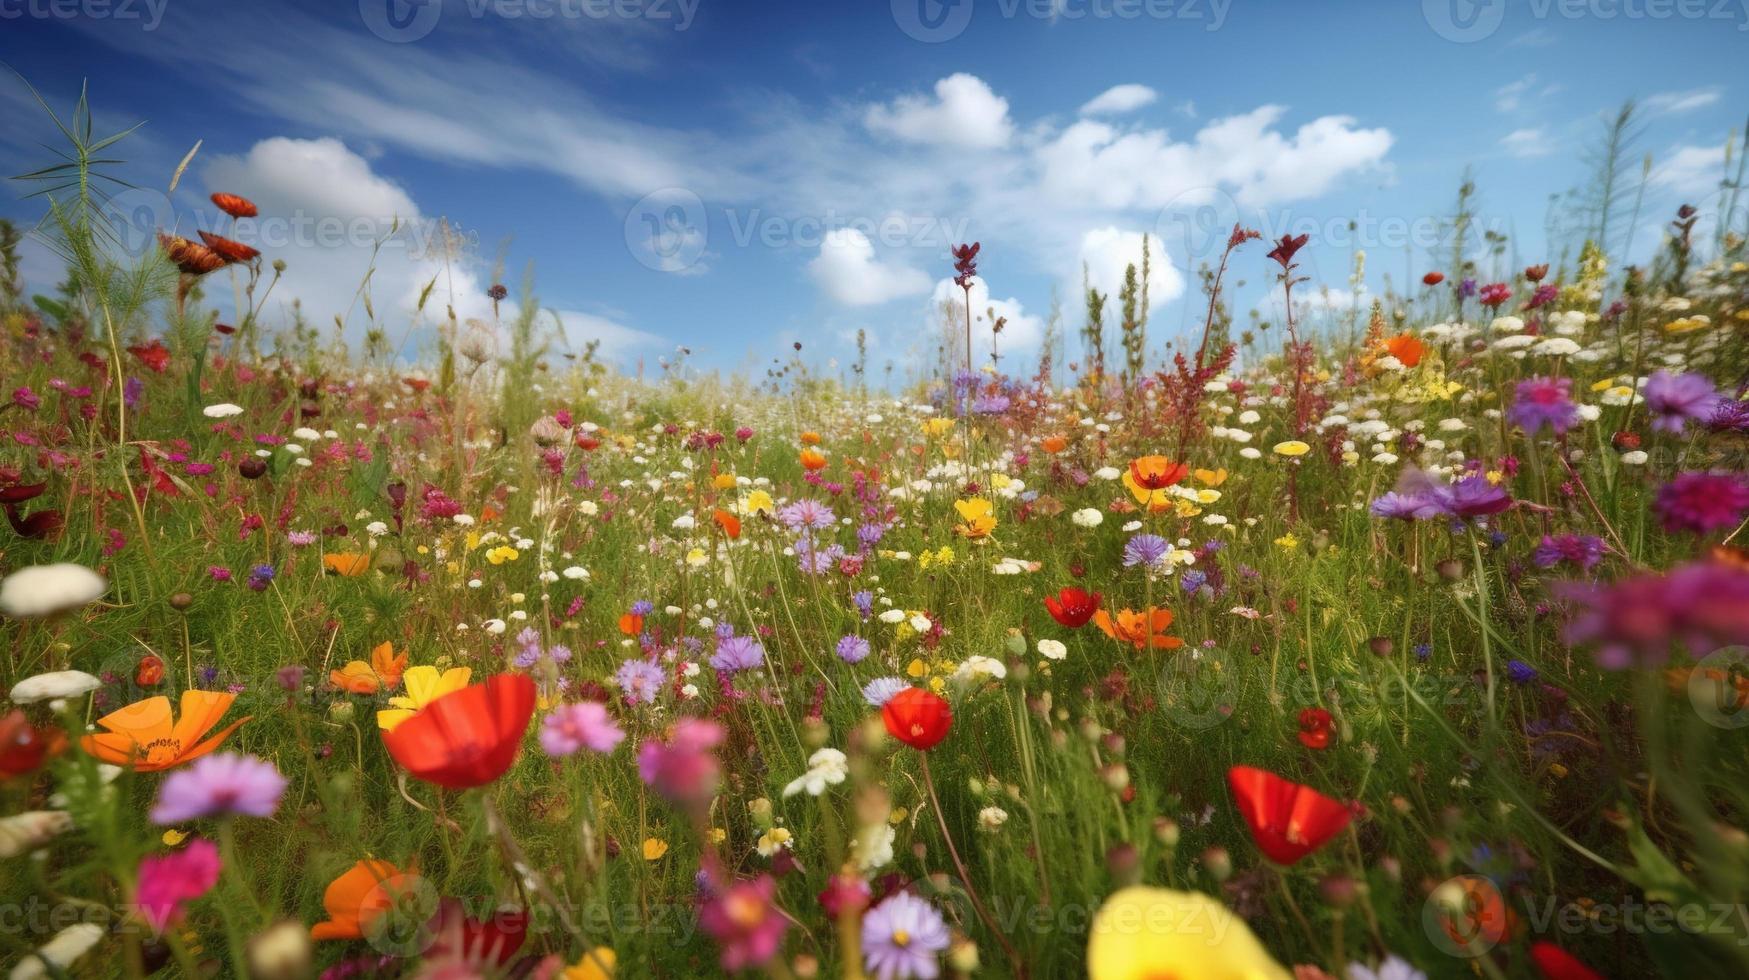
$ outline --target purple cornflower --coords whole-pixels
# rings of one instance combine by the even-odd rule
[[[1502,488],[1490,482],[1483,475],[1471,475],[1452,484],[1439,498],[1442,511],[1462,521],[1498,513],[1510,508],[1512,501],[1508,493]]]
[[[983,415],[999,415],[1008,410],[1012,401],[1006,396],[997,394],[977,398],[972,405],[973,413]]]
[[[719,640],[709,662],[718,672],[731,674],[743,670],[758,668],[765,663],[765,652],[761,644],[749,636],[731,636]]]
[[[831,529],[836,523],[836,517],[831,508],[820,502],[810,499],[801,499],[785,505],[777,511],[779,520],[791,531],[819,530]]]
[[[862,619],[867,620],[872,616],[873,594],[867,590],[860,590],[852,595],[852,602]]]
[[[1546,378],[1535,377],[1522,380],[1516,385],[1514,402],[1508,412],[1509,419],[1533,437],[1546,425],[1557,435],[1564,435],[1578,420],[1578,410],[1570,398],[1572,382],[1570,378]]]
[[[1689,420],[1705,422],[1712,414],[1721,399],[1710,380],[1698,373],[1686,373],[1676,376],[1660,369],[1647,380],[1643,392],[1648,411],[1653,416],[1652,429],[1676,433],[1681,432]]]
[[[276,574],[274,568],[268,564],[260,564],[252,568],[246,583],[253,591],[264,591],[273,580]]]
[[[1183,592],[1190,594],[1194,594],[1206,584],[1208,579],[1207,573],[1193,569],[1184,571],[1180,578],[1180,586]]]
[[[933,980],[939,973],[937,957],[948,948],[951,937],[943,917],[932,905],[908,891],[897,891],[867,912],[860,926],[865,968],[876,980]]]
[[[640,600],[633,603],[629,610],[633,614],[639,616],[646,616],[650,614],[654,611],[654,607],[653,603],[647,600]]]
[[[170,825],[208,817],[236,815],[267,817],[275,812],[287,783],[272,763],[252,756],[232,753],[203,756],[189,766],[172,773],[161,785],[157,802],[150,814],[152,821],[160,825]]]
[[[1527,685],[1536,679],[1538,673],[1533,667],[1522,661],[1514,658],[1509,660],[1506,666],[1506,675],[1511,682],[1520,685]]]
[[[632,703],[653,703],[659,695],[666,678],[662,668],[644,659],[633,658],[623,662],[616,672],[615,680],[627,700]]]
[[[1375,517],[1408,521],[1427,518],[1440,513],[1440,506],[1434,501],[1423,495],[1388,492],[1373,501],[1370,506],[1370,512]]]
[[[1159,536],[1144,533],[1133,536],[1124,546],[1122,559],[1124,567],[1133,567],[1139,565],[1150,568],[1158,566],[1164,559],[1170,549],[1168,542]]]
[[[865,701],[873,708],[880,709],[893,697],[911,685],[899,678],[888,676],[874,679],[863,686],[862,691]]]
[[[815,548],[808,538],[798,540],[795,550],[799,570],[806,574],[816,576],[829,573],[847,553],[841,545],[831,544],[824,548]]]
[[[1732,527],[1741,522],[1745,512],[1749,510],[1749,484],[1737,475],[1692,471],[1679,474],[1659,490],[1653,504],[1665,530],[1670,532],[1685,531],[1701,534]]]
[[[1708,428],[1718,432],[1734,432],[1740,434],[1749,434],[1749,401],[1721,397],[1707,422]]]
[[[560,705],[545,716],[540,734],[540,742],[545,752],[552,757],[570,756],[585,748],[597,753],[610,753],[625,737],[625,733],[613,720],[604,705],[592,700],[578,703]]]
[[[1545,535],[1533,554],[1533,561],[1540,568],[1551,568],[1563,562],[1575,565],[1588,572],[1601,561],[1607,550],[1601,538],[1589,535],[1563,534],[1554,536]]]
[[[840,659],[849,664],[855,664],[866,658],[871,651],[869,642],[864,638],[854,635],[845,635],[836,643],[835,653]]]

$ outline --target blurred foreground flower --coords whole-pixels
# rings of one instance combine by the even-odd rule
[[[514,762],[535,707],[536,686],[527,675],[501,674],[490,677],[484,684],[468,686],[434,700],[381,735],[390,755],[414,777],[449,789],[465,789],[488,784],[502,775]]]
[[[1120,890],[1106,899],[1091,924],[1086,964],[1090,980],[1154,980],[1163,976],[1179,980],[1289,980],[1291,974],[1271,957],[1241,918],[1214,899],[1201,893],[1138,886]]]
[[[0,611],[14,618],[34,618],[83,606],[101,597],[109,586],[106,579],[91,569],[71,562],[23,568],[0,581]]]

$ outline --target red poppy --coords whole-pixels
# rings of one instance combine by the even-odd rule
[[[598,448],[601,444],[601,440],[594,436],[585,433],[577,436],[575,441],[577,446],[586,451],[592,451]]]
[[[1052,617],[1060,624],[1072,628],[1078,628],[1087,624],[1100,607],[1102,596],[1097,592],[1089,593],[1076,587],[1065,587],[1060,590],[1057,596],[1046,596],[1043,601]]]
[[[928,750],[940,742],[949,732],[952,722],[951,708],[946,700],[935,694],[922,688],[908,687],[888,700],[882,708],[882,718],[889,733],[894,737],[919,750]]]
[[[643,630],[644,618],[641,614],[628,612],[620,617],[618,621],[618,627],[622,634],[628,636],[638,636]]]
[[[1430,287],[1435,286],[1444,281],[1445,277],[1443,273],[1436,271],[1430,271],[1422,277],[1423,284]]]
[[[720,527],[731,540],[739,538],[742,526],[740,521],[734,514],[722,509],[716,509],[713,515],[713,521]]]
[[[1601,975],[1592,970],[1572,955],[1551,942],[1539,941],[1531,945],[1530,952],[1541,976],[1547,980],[1602,980]]]
[[[402,382],[417,394],[426,390],[430,387],[431,382],[427,379],[415,377],[403,377]]]
[[[259,250],[238,241],[200,230],[199,235],[206,246],[228,262],[249,262],[260,256]]]
[[[136,670],[136,685],[143,687],[154,687],[161,683],[165,676],[166,669],[164,661],[156,655],[148,654],[139,661]]]
[[[1128,469],[1131,480],[1138,486],[1147,491],[1161,490],[1174,485],[1181,481],[1189,472],[1189,466],[1184,463],[1174,462],[1159,454],[1134,458],[1130,463]]]
[[[33,727],[22,710],[16,709],[0,718],[0,778],[8,778],[30,772],[39,767],[47,756],[50,748],[48,737]]]
[[[431,701],[418,712],[381,736],[392,758],[416,778],[451,789],[462,789],[485,785],[500,777],[514,762],[535,707],[536,690],[533,681],[524,674],[499,674]]]
[[[1297,734],[1300,742],[1310,749],[1321,750],[1327,747],[1331,738],[1332,718],[1330,712],[1322,708],[1309,707],[1300,711],[1298,717],[1299,730]]]
[[[255,204],[247,199],[237,195],[226,193],[215,193],[210,196],[214,204],[233,218],[249,218],[258,216],[258,210]]]
[[[162,373],[167,370],[170,360],[170,352],[160,340],[154,339],[149,344],[128,346],[127,350],[137,358],[148,368],[156,373]]]
[[[1228,780],[1242,816],[1250,830],[1254,840],[1267,857],[1279,864],[1291,865],[1321,846],[1347,826],[1352,814],[1347,807],[1307,786],[1294,783],[1265,770],[1246,766],[1236,766],[1229,769]]]

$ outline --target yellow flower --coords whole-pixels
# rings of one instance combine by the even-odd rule
[[[774,501],[770,494],[762,489],[755,489],[747,495],[742,504],[743,512],[748,515],[763,513],[769,515],[774,513]]]
[[[161,837],[162,843],[170,847],[177,847],[188,838],[188,833],[172,828],[164,831]]]
[[[1276,454],[1288,457],[1297,457],[1305,455],[1312,448],[1306,443],[1299,440],[1287,440],[1276,444],[1272,449]]]
[[[956,501],[954,505],[961,518],[962,523],[955,528],[956,532],[969,539],[987,538],[999,523],[993,515],[993,504],[986,498],[970,498]]]
[[[1147,980],[1169,976],[1177,980],[1289,980],[1291,974],[1271,957],[1240,917],[1206,894],[1137,886],[1114,892],[1101,907],[1091,925],[1086,964],[1090,980]]]
[[[395,707],[378,711],[377,718],[380,730],[390,731],[438,698],[466,687],[471,679],[471,668],[458,667],[439,672],[438,668],[428,665],[419,665],[407,669],[402,678],[406,693],[391,698],[389,703]]]
[[[687,564],[694,567],[702,566],[708,562],[708,558],[706,553],[703,548],[694,547],[688,551],[685,559]]]
[[[707,838],[710,843],[714,845],[720,845],[726,838],[726,830],[720,827],[711,827],[707,833]]]
[[[1191,501],[1186,499],[1179,499],[1173,503],[1173,505],[1176,515],[1180,517],[1193,517],[1198,515],[1202,512],[1200,507]]]
[[[480,531],[468,531],[464,538],[464,543],[467,551],[471,551],[476,550],[482,542],[482,537]]]
[[[943,565],[949,565],[954,563],[956,559],[955,553],[951,547],[943,545],[935,554],[935,563]]]
[[[719,473],[713,479],[713,487],[718,490],[726,490],[733,489],[736,485],[736,478],[734,474],[730,473]]]
[[[1290,551],[1296,549],[1299,545],[1299,541],[1291,532],[1275,539],[1273,543],[1285,551]]]
[[[922,678],[927,672],[927,666],[921,658],[914,658],[907,666],[906,671],[907,675],[913,678]]]
[[[669,844],[657,838],[652,837],[644,840],[642,844],[642,855],[646,861],[653,862],[661,859],[669,850]]]
[[[1663,329],[1668,333],[1677,334],[1697,331],[1711,326],[1710,318],[1704,315],[1698,315],[1680,318],[1667,323]]]
[[[616,971],[617,961],[616,953],[611,947],[598,946],[584,954],[577,962],[566,968],[562,976],[562,980],[613,980]]]
[[[772,857],[778,850],[791,846],[792,834],[788,829],[781,827],[773,827],[760,837],[756,845],[759,855],[766,857]]]
[[[922,428],[926,435],[932,438],[939,438],[952,431],[955,425],[955,419],[937,417],[924,420]]]
[[[1192,471],[1192,476],[1199,482],[1209,487],[1218,487],[1227,480],[1228,473],[1225,467],[1213,470],[1203,469],[1196,469]]]
[[[908,808],[902,807],[896,807],[888,815],[888,823],[895,826],[902,825],[909,815]]]
[[[520,554],[514,547],[503,545],[489,550],[486,554],[487,559],[493,566],[516,560]]]
[[[1131,493],[1138,504],[1144,506],[1151,513],[1159,513],[1175,506],[1168,488],[1149,489],[1136,481],[1130,470],[1126,468],[1121,477],[1121,482]]]

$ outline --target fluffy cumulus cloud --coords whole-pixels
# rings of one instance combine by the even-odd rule
[[[1116,115],[1132,112],[1157,101],[1158,95],[1155,90],[1145,85],[1131,83],[1114,86],[1080,107],[1080,115]]]
[[[808,264],[809,272],[829,298],[839,303],[851,306],[866,306],[884,303],[897,298],[921,294],[929,289],[930,281],[927,275],[918,269],[898,263],[884,263],[877,259],[873,245],[865,233],[855,228],[842,228],[826,233],[818,255]]]
[[[286,264],[285,272],[263,311],[263,321],[270,329],[290,320],[289,299],[297,298],[302,316],[310,323],[327,325],[344,318],[349,339],[356,341],[365,329],[361,289],[368,271],[372,305],[398,342],[403,329],[410,340],[402,353],[412,356],[421,342],[429,339],[436,312],[451,304],[460,318],[489,318],[492,312],[481,270],[466,258],[443,263],[443,224],[426,216],[405,188],[375,172],[371,163],[339,140],[274,137],[260,141],[241,155],[215,157],[200,173],[208,191],[243,191],[260,207],[260,218],[240,222],[231,233]],[[603,353],[612,358],[661,343],[659,338],[585,311],[559,310],[565,344],[575,350],[591,340],[600,340]],[[435,281],[423,318],[415,314],[421,292]],[[500,307],[504,315],[515,316],[515,301]],[[229,291],[217,289],[214,302],[226,302]]]
[[[992,298],[988,286],[981,277],[973,277],[970,294],[973,340],[973,359],[976,366],[989,365],[994,341],[996,353],[1030,353],[1038,350],[1044,334],[1044,322],[1041,317],[1027,313],[1020,301],[1012,297],[1004,299]],[[929,338],[950,336],[952,345],[963,352],[963,322],[966,294],[952,278],[943,278],[935,284],[925,322]],[[992,331],[993,317],[1006,321],[998,338]]]
[[[1680,195],[1697,199],[1689,203],[1701,204],[1718,192],[1720,182],[1724,179],[1725,149],[1723,145],[1709,146],[1686,145],[1677,147],[1665,154],[1661,163],[1655,164],[1651,178],[1653,183]]]
[[[907,142],[932,145],[992,148],[1006,145],[1012,135],[1013,125],[1009,117],[1007,100],[995,94],[983,80],[967,73],[957,73],[936,82],[933,98],[921,95],[903,95],[888,104],[878,104],[866,108],[863,121],[870,131]]]
[[[1066,295],[1079,295],[1081,288],[1081,276],[1084,271],[1087,284],[1110,297],[1113,310],[1120,292],[1127,267],[1133,264],[1141,276],[1144,233],[1124,231],[1113,226],[1090,230],[1083,236],[1078,254],[1079,261],[1072,278],[1065,285]],[[1184,293],[1184,280],[1158,237],[1147,236],[1150,255],[1147,294],[1151,308],[1157,309]]]

